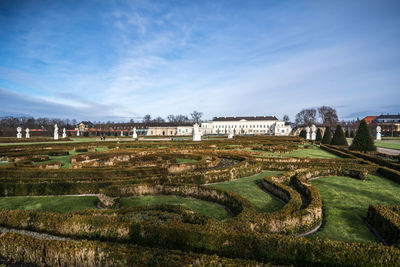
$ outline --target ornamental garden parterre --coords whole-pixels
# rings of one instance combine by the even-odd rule
[[[396,266],[400,265],[400,164],[369,154],[351,151],[346,147],[308,142],[300,137],[236,137],[232,139],[211,139],[200,142],[178,141],[73,142],[4,146],[0,146],[0,257],[22,264],[57,266],[124,266],[128,265],[171,266],[191,265],[196,266],[272,266],[276,265],[317,266]]]

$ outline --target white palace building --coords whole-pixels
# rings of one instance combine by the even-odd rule
[[[283,136],[288,136],[292,130],[290,125],[285,125],[285,122],[277,119],[275,116],[250,116],[248,117],[217,117],[210,121],[201,123],[200,131],[204,134],[222,134],[233,133],[238,135],[243,134],[268,135]]]

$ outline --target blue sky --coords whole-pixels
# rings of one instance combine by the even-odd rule
[[[24,115],[99,120],[127,120],[148,114],[165,117],[169,114],[188,114],[194,110],[203,111],[205,119],[215,116],[274,115],[280,118],[287,113],[291,119],[303,108],[331,105],[337,109],[340,119],[347,119],[377,114],[400,113],[400,0],[370,1],[266,1],[202,1],[40,1],[0,0],[0,115]]]

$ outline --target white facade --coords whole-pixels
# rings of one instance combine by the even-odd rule
[[[193,126],[177,126],[177,135],[188,135],[188,136],[192,135],[193,130]]]
[[[265,117],[239,117],[217,118],[212,121],[202,123],[200,130],[205,134],[227,134],[231,132],[236,135],[245,134],[267,135],[288,136],[291,132],[292,128],[288,125],[285,125],[285,122],[279,120],[274,117]]]

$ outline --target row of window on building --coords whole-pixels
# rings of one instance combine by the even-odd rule
[[[213,128],[265,128],[269,129],[271,127],[268,125],[214,125]]]

